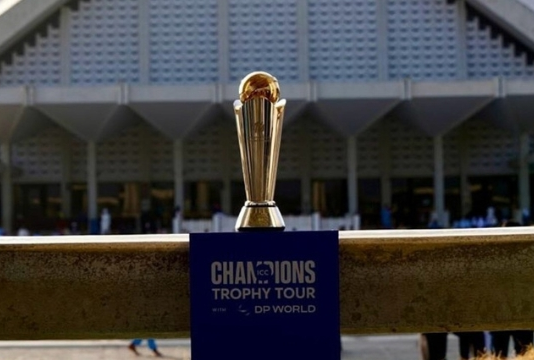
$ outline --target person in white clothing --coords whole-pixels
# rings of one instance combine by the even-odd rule
[[[107,208],[102,209],[100,228],[100,232],[102,235],[111,233],[110,232],[111,222],[111,216]]]

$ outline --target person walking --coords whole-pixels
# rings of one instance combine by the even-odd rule
[[[162,357],[163,355],[158,351],[157,347],[156,342],[154,339],[150,338],[151,339],[147,339],[148,348],[158,357]],[[137,347],[142,344],[142,339],[135,339],[129,344],[128,349],[129,349],[135,353],[136,355],[140,355],[141,354],[137,351]]]

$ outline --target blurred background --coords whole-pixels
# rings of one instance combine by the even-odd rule
[[[534,35],[528,24],[534,21],[532,1],[432,0],[276,0],[271,2],[236,0],[42,0],[0,1],[0,95],[1,221],[3,233],[16,234],[21,228],[31,234],[223,231],[230,229],[245,199],[232,106],[240,79],[252,70],[268,71],[277,77],[288,103],[281,149],[275,199],[290,229],[334,228],[349,229],[492,226],[510,218],[529,224],[532,207],[532,140],[534,101]],[[101,220],[106,208],[111,220],[106,230]]]

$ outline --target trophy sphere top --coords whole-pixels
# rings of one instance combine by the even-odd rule
[[[252,72],[243,78],[239,87],[239,96],[242,103],[253,98],[263,97],[274,103],[278,101],[280,97],[280,90],[278,82],[276,78],[268,73],[264,72]]]

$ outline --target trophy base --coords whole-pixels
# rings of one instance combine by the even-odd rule
[[[237,220],[235,229],[239,232],[252,231],[282,231],[285,229],[285,225],[278,207],[274,203],[270,204],[256,204],[252,205],[247,203],[242,208]]]

